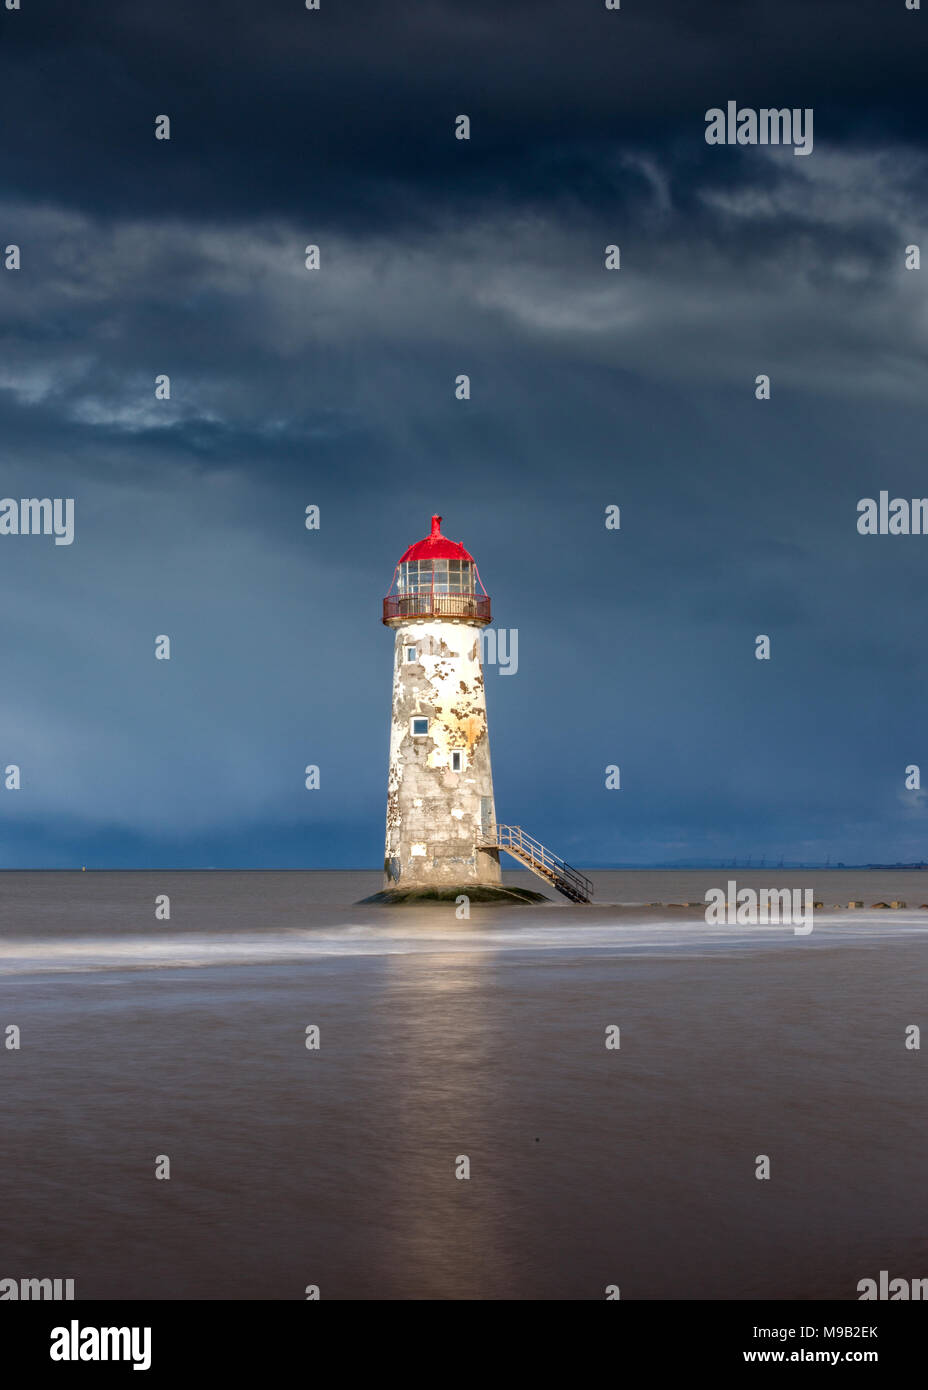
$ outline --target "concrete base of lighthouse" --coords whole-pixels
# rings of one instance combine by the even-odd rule
[[[545,895],[532,890],[501,885],[471,883],[449,886],[426,886],[386,889],[360,901],[364,904],[396,906],[444,902],[455,903],[460,895],[466,896],[470,903],[482,905],[529,904],[551,901]]]

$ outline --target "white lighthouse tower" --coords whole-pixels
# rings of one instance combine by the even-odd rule
[[[500,884],[499,852],[494,840],[496,823],[481,653],[481,629],[491,622],[490,603],[473,559],[463,545],[441,535],[441,516],[434,515],[430,535],[407,549],[396,567],[393,584],[383,603],[383,623],[395,630],[395,647],[384,871],[386,889],[435,889]]]

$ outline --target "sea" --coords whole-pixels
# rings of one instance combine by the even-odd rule
[[[592,872],[596,903],[517,905],[358,905],[382,885],[379,872],[5,872],[0,875],[0,1279],[73,1278],[76,1299],[598,1300],[621,1299],[857,1299],[861,1279],[928,1277],[925,1174],[928,1169],[928,1066],[918,1042],[928,1023],[928,872],[741,870]],[[706,925],[705,893],[732,880],[740,887],[809,889],[822,904],[806,936],[788,926]],[[544,889],[531,875],[511,872],[505,882]]]

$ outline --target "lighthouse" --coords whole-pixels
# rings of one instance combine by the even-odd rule
[[[386,889],[436,889],[501,884],[481,647],[481,629],[491,622],[491,606],[473,558],[463,545],[442,535],[440,515],[433,515],[430,535],[408,548],[397,563],[390,591],[383,602],[383,623],[395,631],[384,872]]]

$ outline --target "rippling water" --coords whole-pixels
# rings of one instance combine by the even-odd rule
[[[920,1052],[905,1049],[905,1026],[925,1023],[928,875],[736,873],[596,874],[597,906],[477,907],[462,922],[451,904],[392,909],[353,905],[379,885],[379,874],[6,874],[0,877],[0,1029],[21,1028],[21,1050],[0,1050],[0,1277],[75,1277],[77,1297],[301,1297],[308,1283],[334,1298],[602,1298],[606,1284],[619,1283],[623,1297],[856,1297],[856,1282],[885,1268],[904,1277],[928,1277],[928,1242],[921,1223],[927,1090]],[[779,927],[706,927],[702,907],[642,907],[642,903],[698,901],[733,876],[740,886],[811,887],[827,905],[808,938]],[[771,1155],[771,1181],[754,1179],[755,1155]],[[155,895],[171,896],[171,921],[155,921]],[[171,1181],[154,1180],[158,1154],[171,1157]],[[869,904],[902,897],[910,909],[876,912]],[[620,1026],[620,1050],[605,1049],[605,1029]],[[321,1028],[320,1050],[304,1047],[309,1024]],[[856,897],[869,905],[862,913],[830,909]],[[457,1156],[469,1156],[470,1180],[455,1179]]]

